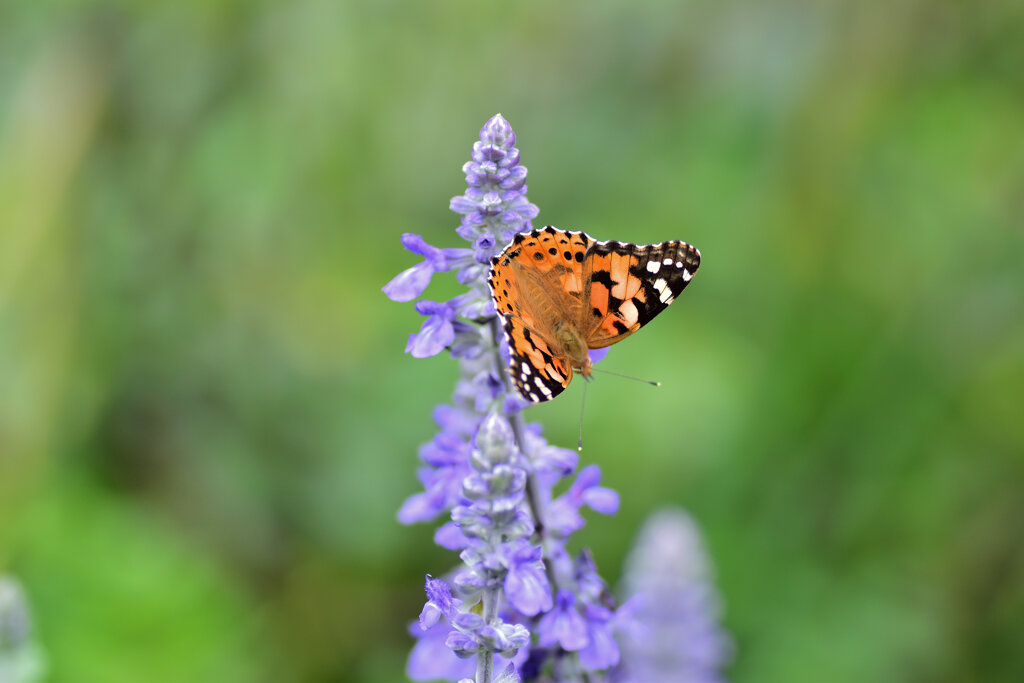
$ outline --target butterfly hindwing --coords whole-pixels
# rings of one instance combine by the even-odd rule
[[[648,323],[671,303],[691,281],[700,263],[700,255],[695,247],[680,241],[671,241],[653,245],[639,245],[611,241],[593,243],[585,261],[584,280],[589,282],[589,296],[585,298],[580,325],[590,348],[602,348],[619,341]]]
[[[507,316],[503,322],[510,355],[509,370],[517,391],[525,398],[535,403],[550,400],[559,394],[569,385],[573,372],[566,361],[553,353],[546,340],[537,333],[523,324],[523,320],[517,316]]]

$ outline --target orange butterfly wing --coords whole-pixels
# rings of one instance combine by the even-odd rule
[[[496,310],[501,315],[510,351],[510,368],[514,383],[520,394],[535,402],[550,400],[563,391],[572,379],[572,365],[555,344],[554,325],[561,320],[576,321],[584,296],[583,264],[588,247],[594,241],[584,234],[564,231],[550,227],[518,234],[503,252],[493,260],[488,280]]]
[[[584,266],[584,280],[588,282],[582,315],[579,326],[590,349],[602,348],[622,340],[648,323],[677,298],[692,279],[700,264],[700,252],[693,246],[681,241],[670,241],[652,245],[639,245],[611,241],[595,242],[588,253]]]

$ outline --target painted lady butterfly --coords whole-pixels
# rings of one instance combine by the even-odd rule
[[[510,352],[510,371],[519,394],[533,402],[549,401],[566,389],[575,370],[589,380],[592,364],[587,351],[610,346],[635,332],[664,310],[685,288],[699,268],[700,254],[696,248],[678,240],[643,246],[615,241],[597,242],[584,233],[564,231],[550,226],[517,235],[501,254],[492,259],[488,281],[496,310],[502,319]]]

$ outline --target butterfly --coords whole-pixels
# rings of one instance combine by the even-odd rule
[[[500,254],[491,259],[488,282],[496,311],[501,318],[510,354],[510,370],[517,392],[533,403],[551,400],[567,387],[575,371],[589,380],[593,368],[587,351],[611,346],[641,328],[673,302],[692,279],[700,264],[699,250],[683,241],[670,241],[648,246],[614,241],[596,241],[585,233],[567,231],[548,226],[515,236]]]

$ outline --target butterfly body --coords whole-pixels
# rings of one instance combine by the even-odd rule
[[[548,226],[528,233],[519,233],[500,255],[492,258],[488,281],[496,309],[502,321],[510,352],[510,371],[518,392],[535,403],[552,399],[567,387],[574,371],[589,379],[592,368],[588,350],[606,347],[629,336],[667,307],[689,283],[701,262],[697,249],[679,240],[650,245],[597,241],[582,232],[570,232]]]

